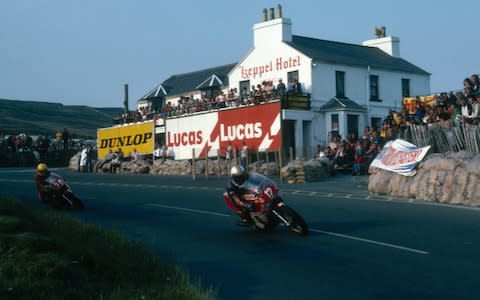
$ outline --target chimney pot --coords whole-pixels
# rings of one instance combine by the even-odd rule
[[[282,7],[279,3],[277,6],[277,18],[282,18]]]
[[[275,16],[274,8],[270,8],[270,20],[272,20],[276,17]]]
[[[262,11],[262,21],[264,22],[268,20],[267,14],[267,10],[265,7]]]

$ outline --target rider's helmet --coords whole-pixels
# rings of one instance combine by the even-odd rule
[[[38,174],[44,176],[42,175],[47,175],[49,173],[47,165],[44,163],[39,163],[37,166],[37,172]]]
[[[231,168],[230,173],[232,180],[232,181],[235,185],[239,186],[245,182],[248,178],[248,173],[244,167],[240,165],[236,165]]]

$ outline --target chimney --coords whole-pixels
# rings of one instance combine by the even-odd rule
[[[277,7],[277,12],[275,15],[275,9],[271,7],[268,11],[265,7],[262,11],[263,18],[263,22],[258,23],[254,25],[253,29],[254,33],[254,47],[265,46],[272,44],[270,43],[285,42],[292,42],[292,23],[290,19],[283,17],[282,8],[279,4]]]
[[[282,7],[279,3],[277,6],[277,9],[276,18],[282,18]]]
[[[371,40],[365,41],[361,44],[365,46],[376,47],[380,49],[390,55],[394,57],[400,57],[400,40],[398,37],[390,36],[386,36],[386,29],[384,26],[379,28],[375,27],[373,31],[376,38]]]
[[[129,111],[128,106],[129,106],[128,103],[128,84],[125,84],[124,87],[124,106],[125,114],[128,114]]]

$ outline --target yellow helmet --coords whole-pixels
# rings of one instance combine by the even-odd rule
[[[37,171],[39,174],[44,175],[48,173],[48,168],[46,164],[45,163],[41,163],[37,165]]]

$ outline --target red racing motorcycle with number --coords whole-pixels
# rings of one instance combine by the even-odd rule
[[[254,210],[248,212],[249,221],[254,228],[261,231],[270,231],[274,229],[281,223],[297,235],[308,235],[308,227],[302,216],[293,209],[285,204],[284,200],[279,195],[279,190],[275,183],[270,179],[262,175],[255,174],[251,174],[245,182],[240,187],[242,192],[240,196],[242,201],[246,203],[253,203]],[[224,198],[228,207],[236,211],[239,210],[232,197],[228,192],[224,192]]]
[[[48,201],[53,208],[61,208],[81,210],[84,209],[84,205],[80,199],[73,193],[70,187],[61,176],[53,172],[44,180],[48,190]]]

